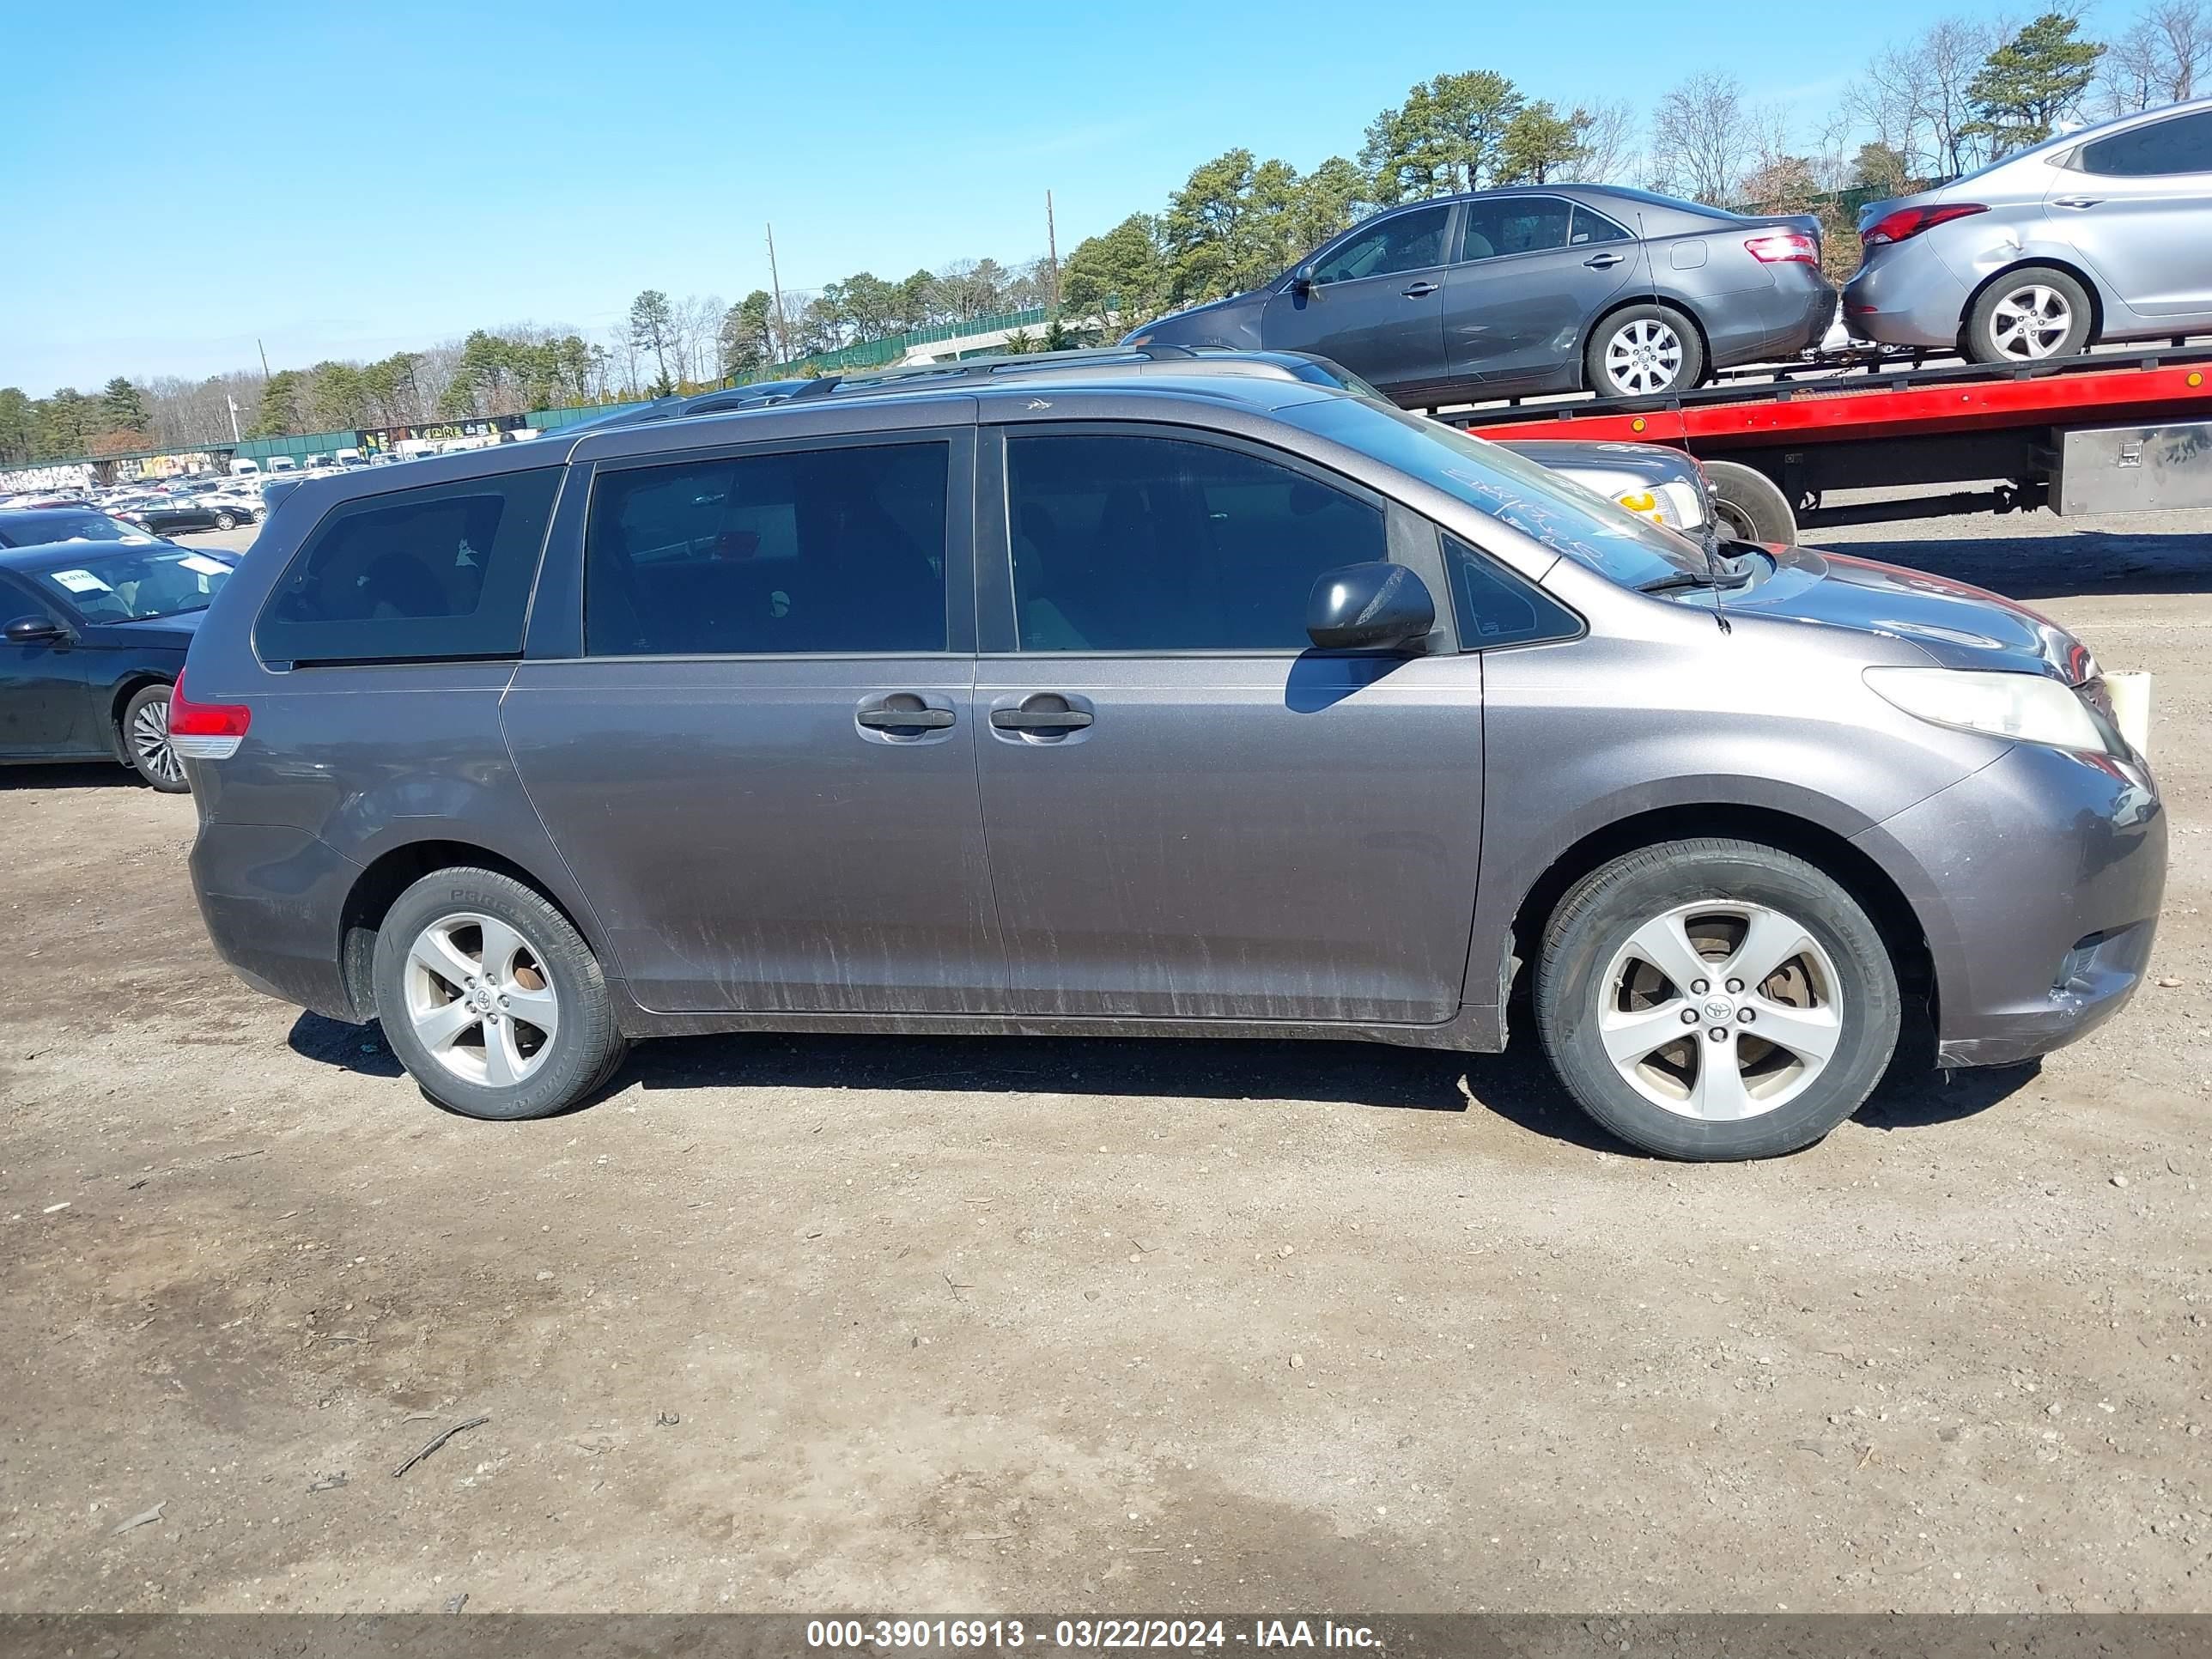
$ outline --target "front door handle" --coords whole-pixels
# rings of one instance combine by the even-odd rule
[[[993,710],[990,715],[991,725],[1000,729],[1020,732],[1052,732],[1085,728],[1093,724],[1094,717],[1091,713],[1076,709],[1049,709],[1002,708]]]
[[[1437,291],[1438,284],[1431,281],[1423,280],[1411,284],[1403,290],[1404,296],[1409,298],[1422,298]]]
[[[1604,270],[1623,262],[1624,256],[1609,252],[1599,254],[1583,262],[1588,268]]]
[[[2059,207],[2079,210],[2093,208],[2100,204],[2103,198],[2057,198],[2053,204]]]
[[[921,707],[878,706],[862,708],[855,715],[857,725],[867,729],[896,732],[946,729],[954,726],[957,718],[953,710]]]

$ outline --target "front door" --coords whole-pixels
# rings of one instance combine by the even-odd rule
[[[975,694],[978,759],[993,879],[1018,1012],[1224,1019],[1437,1023],[1457,1012],[1467,960],[1480,827],[1481,713],[1479,658],[1328,654],[1309,648],[1303,623],[1314,579],[1334,567],[1389,556],[1383,506],[1358,489],[1267,449],[1140,428],[1013,428],[1002,449],[1012,560],[998,567],[1004,603],[988,609]]]
[[[2045,199],[2051,228],[2071,241],[2106,289],[2141,317],[2174,319],[2176,325],[2212,319],[2212,265],[2203,252],[2212,235],[2212,111],[2202,111],[2135,127],[2085,144]]]
[[[1440,386],[1445,379],[1441,308],[1447,236],[1454,208],[1448,203],[1412,208],[1368,221],[1313,260],[1304,287],[1286,282],[1267,302],[1261,323],[1261,342],[1267,349],[1300,350],[1328,358],[1392,395]]]
[[[42,758],[79,753],[88,748],[87,652],[67,636],[60,640],[18,642],[0,639],[0,757]],[[0,572],[0,626],[27,617],[62,623],[60,612],[10,575]]]
[[[1453,375],[1504,392],[1575,383],[1585,324],[1644,271],[1644,248],[1623,228],[1560,197],[1516,196],[1471,200],[1465,207],[1456,258],[1445,280],[1443,321],[1445,353]]]
[[[574,659],[525,661],[503,705],[504,728],[524,785],[597,914],[632,994],[653,1010],[797,1013],[987,1012],[1002,1006],[1003,959],[992,924],[975,772],[969,513],[973,437],[963,429],[599,466],[586,522],[584,653]]]

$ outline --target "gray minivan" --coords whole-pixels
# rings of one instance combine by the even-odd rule
[[[1596,1119],[1639,1146],[1686,1158],[1764,1157],[1814,1142],[1864,1102],[1890,1061],[1907,1004],[1927,1006],[1944,1066],[2020,1060],[2076,1038],[2124,1006],[2149,955],[2166,866],[2164,811],[2081,642],[2017,605],[1930,576],[1798,548],[1698,546],[1510,453],[1355,392],[1212,362],[1175,373],[991,371],[836,387],[767,407],[611,428],[301,484],[283,500],[199,630],[172,708],[200,818],[191,872],[217,948],[257,988],[344,1021],[374,1020],[434,1101],[481,1118],[532,1118],[580,1103],[612,1078],[629,1039],[665,1033],[779,1030],[1351,1037],[1477,1051],[1502,1048],[1517,987],[1565,1085]]]

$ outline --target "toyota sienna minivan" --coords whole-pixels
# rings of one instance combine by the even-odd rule
[[[1865,1102],[1890,1062],[1907,1005],[1927,1009],[1944,1067],[2017,1061],[2075,1039],[2121,1010],[2145,969],[2163,884],[2166,825],[2155,785],[2080,641],[1998,596],[1913,572],[1796,548],[1695,544],[1507,451],[1348,390],[1208,361],[1176,373],[991,365],[818,387],[770,405],[590,431],[298,485],[198,630],[170,718],[200,817],[191,868],[216,947],[256,988],[343,1021],[374,1021],[434,1101],[483,1119],[534,1118],[582,1103],[614,1077],[629,1040],[666,1033],[783,1030],[1353,1038],[1483,1052],[1528,1019],[1572,1097],[1619,1136],[1676,1158],[1751,1158],[1813,1143]]]

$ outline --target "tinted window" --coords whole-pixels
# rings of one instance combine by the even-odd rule
[[[322,520],[275,586],[256,628],[255,645],[264,661],[295,663],[512,657],[520,654],[526,605],[562,469],[556,466],[364,497],[334,507]]]
[[[1468,203],[1461,238],[1461,260],[1469,261],[1562,248],[1568,245],[1570,204],[1562,199],[1548,198],[1510,198]]]
[[[2212,171],[2212,112],[2201,112],[2141,126],[2084,144],[2079,161],[2082,170],[2097,175],[2151,176]]]
[[[1442,538],[1463,649],[1477,649],[1573,636],[1581,631],[1578,618],[1546,594],[1448,532]]]
[[[1451,210],[1448,204],[1399,213],[1362,228],[1315,265],[1313,281],[1326,283],[1426,268],[1444,263],[1444,243]]]
[[[1577,205],[1573,210],[1571,246],[1585,246],[1632,240],[1631,233],[1620,225],[1583,206]]]
[[[51,596],[58,597],[88,621],[98,623],[146,620],[204,610],[234,569],[230,559],[148,543],[143,552],[104,552],[71,562],[70,565],[36,573],[33,580]]]
[[[921,652],[946,650],[946,541],[950,446],[931,441],[720,458],[602,472],[593,491],[586,544],[586,641],[592,655],[696,655]]]
[[[1021,648],[1030,651],[1304,650],[1307,602],[1316,577],[1336,567],[1386,557],[1383,516],[1376,507],[1298,472],[1239,451],[1172,439],[1070,434],[1018,437],[1008,442],[1009,505],[1014,539],[1014,584]]]

